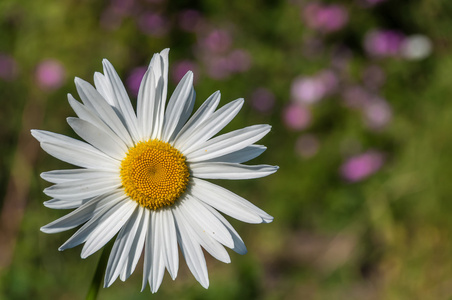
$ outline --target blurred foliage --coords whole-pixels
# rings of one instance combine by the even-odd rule
[[[279,172],[265,179],[221,183],[275,216],[274,223],[257,226],[231,221],[246,243],[249,253],[241,256],[231,252],[232,263],[227,266],[207,256],[210,288],[206,291],[197,283],[181,259],[179,277],[173,282],[166,274],[159,293],[141,292],[141,267],[125,283],[115,282],[112,287],[100,291],[99,299],[313,299],[452,299],[452,200],[452,188],[447,174],[452,173],[452,104],[450,97],[452,90],[452,2],[438,0],[382,1],[371,6],[369,1],[324,1],[324,5],[338,5],[347,12],[346,23],[341,28],[327,32],[309,26],[304,12],[312,2],[299,0],[208,0],[186,1],[155,0],[101,1],[1,0],[0,5],[0,54],[13,59],[12,71],[0,78],[0,142],[0,194],[5,208],[10,179],[28,175],[26,201],[17,231],[11,260],[0,269],[0,299],[84,299],[100,254],[81,260],[79,256],[80,247],[62,252],[56,250],[71,234],[44,235],[38,228],[64,214],[41,206],[47,198],[41,191],[48,185],[39,176],[39,172],[69,167],[41,151],[28,168],[29,174],[21,174],[15,162],[23,154],[33,156],[31,148],[20,149],[20,133],[28,130],[27,104],[38,109],[44,117],[31,124],[40,128],[74,136],[65,122],[65,117],[74,115],[65,99],[68,92],[78,97],[72,80],[76,76],[92,82],[93,72],[101,70],[101,59],[108,58],[125,81],[135,68],[147,65],[154,52],[170,47],[170,67],[187,59],[197,68],[197,106],[216,90],[222,91],[222,104],[243,96],[248,104],[226,130],[231,130],[257,123],[273,124],[272,132],[262,141],[269,149],[254,162],[280,165]],[[306,127],[294,129],[287,125],[285,110],[294,100],[291,91],[295,78],[313,76],[326,69],[334,71],[337,82],[334,90],[317,102],[303,105],[312,118]],[[365,86],[363,75],[368,68],[377,66],[384,74],[385,81],[371,92],[390,107],[391,118],[384,126],[375,130],[367,126],[361,111],[345,104],[347,87]],[[397,55],[376,57],[369,54],[364,41],[371,30],[393,30],[406,36],[421,34],[431,41],[433,50],[424,58],[416,60]],[[218,57],[210,57],[204,40],[215,30],[225,31],[230,39],[226,52],[241,49],[246,54],[236,70],[220,76],[209,69]],[[352,182],[341,176],[341,167],[349,158],[373,149],[384,155],[384,165],[368,177]],[[38,66],[48,58],[58,62],[65,69],[57,86],[45,86],[37,73]],[[275,105],[265,113],[255,109],[250,100],[257,88],[266,88],[274,96]],[[318,147],[310,155],[300,155],[296,140],[307,134],[317,137]],[[181,13],[194,10],[200,16],[198,26],[191,31],[181,26]],[[176,86],[172,79],[169,90]]]

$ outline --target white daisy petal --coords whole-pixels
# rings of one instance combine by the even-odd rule
[[[118,163],[117,161],[99,151],[99,150],[88,144],[72,138],[62,135],[50,132],[38,130],[32,130],[31,133],[37,140],[41,142],[41,146],[46,152],[55,157],[71,164],[87,168],[110,169],[117,169]]]
[[[193,177],[190,194],[207,204],[224,213],[232,217],[247,223],[258,223],[265,222],[267,223],[272,221],[273,217],[243,198],[235,194],[230,191],[219,186],[203,180],[195,178]]]
[[[189,137],[185,139],[184,144],[180,145],[178,149],[183,153],[187,152],[208,140],[226,126],[236,115],[240,110],[244,103],[243,99],[238,99],[225,105],[214,113],[199,126],[194,131]]]
[[[151,229],[153,225],[154,221],[155,215],[149,211],[149,218],[146,230],[145,243],[144,255],[143,272],[142,288],[141,290],[142,292],[145,288],[148,282],[151,271],[152,264],[153,262],[152,260],[154,248],[153,239],[153,230]]]
[[[49,196],[54,198],[71,200],[84,199],[94,197],[100,194],[107,193],[115,190],[121,186],[120,178],[116,178],[116,180],[112,181],[108,178],[97,178],[95,179],[83,179],[69,182],[65,182],[56,184],[44,189],[44,193]]]
[[[113,209],[123,207],[126,203],[130,202],[124,194],[123,192],[117,192],[108,196],[109,201],[109,205],[106,205],[99,213],[95,215],[67,240],[59,249],[61,251],[74,247],[86,241],[86,240],[91,233],[93,229],[97,226],[102,223],[101,221],[107,218],[117,210]]]
[[[138,233],[135,235],[127,261],[120,275],[120,280],[124,281],[132,274],[135,269],[140,257],[142,253],[148,228],[149,228],[149,218],[150,212],[147,208],[140,207],[143,211],[143,215],[141,218],[140,223],[138,227]]]
[[[87,202],[93,198],[88,198],[86,199],[69,200],[65,199],[66,200],[58,199],[52,199],[44,202],[43,204],[47,207],[53,209],[71,209],[76,208]]]
[[[211,139],[198,147],[190,151],[186,151],[185,154],[189,162],[195,162],[207,160],[228,154],[242,149],[250,145],[259,140],[269,132],[272,127],[268,125],[255,125],[230,132]]]
[[[127,222],[124,225],[119,232],[111,251],[108,261],[104,279],[104,287],[110,286],[117,278],[127,262],[128,256],[134,241],[137,235],[138,230],[140,230],[139,226],[144,212],[144,208],[140,206],[137,206]]]
[[[117,142],[122,147],[122,145],[130,145],[133,143],[129,135],[124,127],[122,127],[122,133],[119,134],[111,129],[99,116],[90,110],[84,105],[76,101],[69,93],[68,100],[70,105],[79,118],[90,123],[98,128],[110,137],[115,140],[119,139],[119,140],[123,142]]]
[[[186,139],[191,136],[191,135],[200,124],[213,114],[220,101],[221,95],[219,91],[217,91],[208,98],[182,128],[174,139],[174,143],[175,147],[179,149],[180,145],[184,144]]]
[[[178,220],[182,220],[186,225],[186,230],[189,231],[191,236],[194,237],[201,246],[216,259],[225,263],[230,263],[230,258],[227,252],[223,246],[214,239],[208,235],[193,217],[186,209],[185,204],[184,206],[181,202],[180,207],[179,215],[177,216]]]
[[[68,118],[67,121],[68,123],[77,134],[86,141],[101,151],[118,160],[122,160],[127,152],[127,146],[120,138],[115,135],[109,135],[109,133],[102,130],[88,122],[78,118]]]
[[[39,229],[43,232],[48,233],[55,233],[68,230],[74,228],[87,221],[107,205],[112,205],[109,201],[109,197],[105,197],[104,194],[93,199],[88,201],[70,213],[44,226]]]
[[[163,126],[164,120],[163,114],[164,112],[164,107],[166,99],[163,99],[162,96],[163,86],[164,82],[162,78],[159,78],[157,83],[156,90],[155,109],[152,132],[151,135],[151,139],[156,139],[161,140],[161,134]]]
[[[225,155],[206,160],[203,162],[218,162],[239,163],[243,163],[253,159],[257,157],[264,152],[267,148],[267,147],[260,145],[251,145],[249,146],[244,148],[227,154]]]
[[[147,140],[150,136],[153,126],[153,122],[156,118],[156,99],[155,78],[154,71],[150,67],[146,72],[140,85],[138,96],[137,107],[137,120],[141,131],[140,136],[142,140]]]
[[[115,107],[120,111],[123,118],[132,137],[136,142],[140,137],[138,129],[138,125],[137,118],[126,91],[125,88],[116,71],[108,60],[104,59],[102,63],[104,67],[104,73],[111,85],[116,102],[115,103]]]
[[[198,163],[191,163],[190,166],[193,176],[198,178],[209,179],[226,179],[231,180],[246,179],[250,179],[263,177],[272,174],[278,170],[278,166],[262,165],[246,165],[233,163],[213,162],[202,162]]]
[[[167,94],[168,74],[168,55],[169,49],[165,49],[159,54],[155,54],[152,59],[150,63],[150,67],[154,72],[156,80],[156,107],[154,125],[152,133],[151,138],[156,139],[161,139],[161,135],[163,126],[165,110],[165,106]]]
[[[90,232],[82,249],[81,258],[85,258],[96,252],[106,244],[121,228],[129,218],[138,204],[130,199],[118,204],[118,206],[103,214],[97,221],[94,229]]]
[[[115,97],[111,86],[108,80],[105,75],[99,72],[95,72],[94,77],[94,81],[96,90],[100,93],[107,102],[109,104],[114,107],[115,107]]]
[[[186,102],[178,123],[172,135],[169,139],[168,141],[171,145],[174,141],[174,140],[178,134],[185,125],[190,116],[193,111],[195,101],[196,97],[196,93],[193,87],[192,86],[190,93]]]
[[[125,126],[123,122],[113,108],[93,86],[87,82],[77,77],[75,80],[77,90],[83,103],[90,109],[94,111],[125,143],[129,146],[133,146],[134,144],[130,134]]]
[[[161,230],[162,230],[161,234],[163,238],[163,244],[164,246],[163,251],[163,255],[165,260],[165,264],[168,271],[173,280],[176,278],[178,270],[179,263],[179,259],[177,243],[177,238],[176,229],[174,221],[173,215],[169,209],[161,209],[161,219],[162,223]]]
[[[162,62],[162,76],[164,84],[163,85],[164,87],[162,93],[162,99],[166,99],[167,95],[168,79],[168,73],[169,61],[168,56],[169,52],[169,48],[166,48],[160,52],[160,54]]]
[[[163,250],[164,246],[163,241],[163,234],[161,229],[162,225],[162,210],[158,210],[156,211],[151,211],[151,214],[153,214],[152,223],[150,230],[154,231],[152,232],[153,241],[152,243],[154,248],[153,250],[152,263],[148,281],[149,281],[151,292],[154,293],[157,291],[160,286],[163,279],[164,272],[165,268],[165,261],[163,255]]]
[[[166,99],[167,95],[168,75],[168,58],[169,48],[162,50],[159,54],[155,54],[152,59],[150,63],[150,68],[151,66],[154,70],[156,77],[157,78],[161,78],[163,87],[161,95],[162,103],[161,102],[162,107],[164,106]],[[160,116],[160,118],[163,118],[163,112]]]
[[[56,170],[44,172],[40,174],[41,178],[49,182],[54,183],[59,183],[68,182],[76,180],[87,179],[92,179],[103,178],[111,180],[117,180],[118,176],[118,172],[110,172],[102,170],[90,169],[67,169],[63,170]]]
[[[218,220],[222,222],[229,232],[232,238],[234,243],[234,247],[230,247],[237,253],[243,255],[247,253],[247,249],[242,239],[236,231],[228,221],[217,211],[212,207],[202,202],[200,202],[203,206],[211,212]]]
[[[180,218],[179,208],[175,206],[172,210],[174,215],[177,229],[177,236],[178,242],[180,246],[181,251],[186,261],[187,265],[194,276],[200,283],[204,288],[208,288],[209,284],[208,274],[206,262],[201,248],[195,237],[188,231],[189,225],[184,222],[183,218]]]
[[[79,102],[70,94],[67,95],[68,101],[71,107],[79,118],[88,122],[106,131],[106,128],[110,129],[109,128],[99,117],[84,105]]]
[[[189,194],[185,196],[186,200],[181,202],[188,215],[192,217],[193,221],[197,223],[202,230],[204,232],[214,239],[226,246],[230,248],[234,247],[234,243],[230,233],[220,221],[205,208],[199,200]]]
[[[152,69],[155,75],[155,77],[158,81],[161,77],[163,82],[164,81],[163,76],[163,63],[164,65],[163,59],[159,53],[155,53],[157,54],[154,54],[151,60],[149,65],[149,69]],[[156,80],[155,82],[156,86],[158,83]]]
[[[177,86],[170,99],[167,106],[165,114],[164,121],[163,129],[161,139],[165,141],[169,141],[177,126],[179,122],[181,116],[185,107],[186,102],[190,100],[190,94],[193,83],[193,73],[189,70]]]
[[[60,145],[45,143],[41,143],[41,148],[49,154],[61,160],[74,165],[87,168],[92,168],[108,170],[113,170],[117,169],[116,164],[111,161],[110,162],[110,158],[107,159],[95,152],[70,146],[66,144]],[[92,148],[96,150],[98,149]]]

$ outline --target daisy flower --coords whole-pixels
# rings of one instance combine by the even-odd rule
[[[82,104],[68,94],[69,103],[78,117],[67,118],[69,125],[84,141],[42,130],[32,130],[32,134],[40,143],[43,150],[54,157],[81,168],[49,171],[41,174],[42,179],[55,184],[43,190],[45,194],[53,198],[43,204],[52,209],[76,209],[68,214],[42,227],[41,232],[56,233],[82,226],[58,249],[61,251],[84,243],[81,253],[82,259],[90,256],[116,236],[107,264],[103,287],[109,287],[118,277],[124,281],[132,274],[142,254],[144,258],[142,289],[149,283],[152,292],[157,292],[166,268],[174,281],[177,275],[179,263],[178,246],[195,278],[206,288],[209,284],[207,268],[202,248],[222,262],[229,263],[230,258],[223,245],[240,254],[246,253],[246,248],[241,238],[221,213],[248,223],[269,223],[273,217],[241,197],[204,179],[249,179],[262,177],[274,173],[279,167],[267,165],[249,165],[241,164],[260,155],[267,147],[254,144],[270,131],[270,125],[255,125],[213,137],[236,116],[243,104],[243,99],[235,100],[217,109],[221,93],[215,92],[192,114],[195,98],[192,71],[187,72],[175,89],[167,104],[168,60],[168,48],[153,56],[141,83],[135,112],[123,84],[114,68],[107,60],[103,61],[104,74],[94,73],[94,86],[78,78],[74,79]]]

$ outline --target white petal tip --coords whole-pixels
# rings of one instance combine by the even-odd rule
[[[43,205],[48,208],[53,208],[52,203],[48,201],[50,201],[51,200],[43,202]]]
[[[209,284],[208,280],[206,283],[199,283],[206,289],[208,289],[209,285]]]
[[[274,218],[272,217],[270,218],[263,218],[263,223],[269,223],[273,222]]]
[[[268,175],[272,174],[278,171],[279,167],[280,166],[270,166],[269,169],[269,173]]]
[[[30,131],[32,136],[37,140],[41,142],[41,130],[35,129],[33,129]]]
[[[110,287],[115,281],[117,279],[115,278],[116,279],[112,278],[111,277],[110,281],[107,282],[104,278],[104,283],[103,287],[106,288]]]
[[[47,195],[48,197],[49,195],[48,193],[50,189],[51,192],[51,188],[52,186],[48,187],[43,190],[43,193]]]
[[[49,234],[57,233],[62,231],[64,231],[60,229],[62,228],[57,228],[47,227],[47,225],[40,227],[40,231],[44,233]]]
[[[243,250],[242,248],[240,252],[237,252],[238,254],[243,255],[247,254],[248,252],[247,248],[245,247],[247,246],[243,246]]]
[[[186,74],[185,74],[181,80],[181,82],[187,80],[191,82],[193,82],[193,76],[194,76],[192,71],[190,70],[188,70]]]

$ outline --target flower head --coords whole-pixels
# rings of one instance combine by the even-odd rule
[[[65,72],[64,68],[59,61],[52,59],[42,61],[37,67],[36,72],[36,79],[40,87],[44,89],[51,90],[58,89],[64,82]]]
[[[220,212],[247,223],[267,223],[273,220],[271,216],[241,197],[204,179],[248,179],[266,176],[275,172],[278,167],[267,165],[246,165],[242,163],[259,156],[267,147],[254,144],[270,131],[270,125],[255,125],[213,137],[234,118],[243,105],[243,99],[235,100],[216,110],[220,100],[220,92],[214,92],[191,117],[195,99],[192,71],[187,72],[166,104],[168,73],[168,48],[153,57],[139,88],[136,114],[122,83],[113,67],[107,60],[103,60],[104,74],[96,73],[94,77],[95,87],[77,77],[75,81],[82,104],[69,95],[69,102],[79,118],[68,118],[68,123],[85,142],[48,131],[33,130],[32,134],[40,142],[43,149],[53,156],[81,168],[43,172],[42,178],[54,184],[43,192],[54,199],[44,202],[48,208],[76,210],[41,228],[44,233],[54,233],[72,229],[82,225],[58,250],[64,250],[84,243],[80,257],[85,258],[100,249],[117,234],[107,265],[104,286],[110,286],[118,277],[125,281],[134,271],[144,247],[143,289],[148,281],[152,292],[156,292],[161,284],[165,267],[174,280],[177,275],[179,262],[178,245],[193,275],[206,289],[209,284],[203,248],[218,260],[229,263],[230,259],[224,245],[241,254],[246,253],[246,248],[241,238]]]
[[[363,180],[371,175],[375,173],[383,166],[384,160],[384,155],[378,151],[370,150],[366,152],[350,158],[341,166],[340,171],[343,178],[350,182],[357,182]]]

